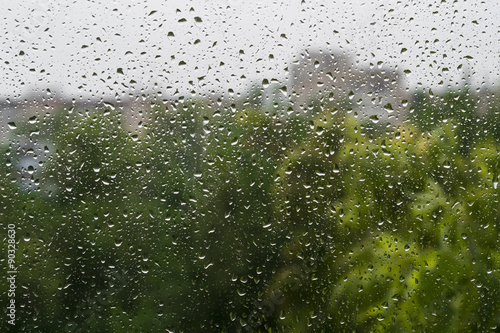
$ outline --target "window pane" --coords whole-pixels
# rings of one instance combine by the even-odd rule
[[[0,284],[1,301],[6,315],[1,322],[2,331],[37,332],[394,332],[479,332],[496,330],[500,322],[499,178],[500,168],[499,20],[500,5],[495,2],[422,1],[412,4],[392,0],[329,2],[302,0],[269,2],[256,0],[109,2],[20,1],[6,0],[2,10],[0,109],[0,194],[3,248],[1,261],[6,273]]]

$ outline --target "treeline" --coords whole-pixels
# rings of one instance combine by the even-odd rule
[[[500,254],[498,239],[500,224],[498,176],[500,169],[500,102],[494,93],[485,97],[465,88],[443,93],[419,92],[414,97],[408,118],[394,125],[361,118],[351,109],[320,104],[306,113],[278,112],[275,106],[246,101],[223,108],[207,101],[182,99],[166,104],[159,101],[148,109],[146,120],[133,131],[126,127],[119,107],[94,110],[66,108],[51,114],[42,113],[12,127],[9,142],[2,148],[0,190],[2,225],[15,224],[18,236],[17,325],[11,328],[4,319],[1,326],[13,332],[258,332],[420,331],[433,332],[487,331],[500,325]],[[1,281],[2,304],[7,304],[7,281]],[[7,253],[4,241],[3,262]],[[7,228],[1,235],[7,240]]]

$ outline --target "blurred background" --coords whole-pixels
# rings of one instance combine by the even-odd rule
[[[8,324],[6,315],[0,325],[8,332],[302,332],[384,331],[467,332],[495,331],[500,322],[499,176],[500,164],[499,18],[499,5],[477,1],[406,4],[396,1],[322,3],[318,1],[266,2],[214,1],[121,3],[47,1],[17,3],[9,0],[2,11],[0,106],[0,219],[2,223],[2,264],[7,267],[8,224],[16,227],[16,325]],[[6,308],[10,298],[8,280],[0,281],[0,297]]]

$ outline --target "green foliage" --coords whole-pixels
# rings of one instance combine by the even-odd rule
[[[350,112],[339,112],[333,106],[315,105],[311,114],[297,115],[269,111],[256,91],[252,92],[252,102],[226,108],[204,100],[182,100],[153,104],[141,129],[128,130],[123,116],[113,110],[64,110],[35,124],[28,122],[19,125],[8,146],[2,147],[0,190],[3,223],[16,223],[19,241],[16,261],[19,265],[17,331],[60,332],[230,332],[285,331],[289,332],[386,331],[460,332],[489,330],[500,323],[500,254],[497,237],[500,227],[498,175],[500,171],[498,103],[493,100],[484,116],[477,115],[477,96],[464,89],[436,95],[417,92],[410,120],[376,132]],[[19,167],[22,157],[37,153],[37,167]],[[8,288],[4,280],[0,286],[3,302]]]

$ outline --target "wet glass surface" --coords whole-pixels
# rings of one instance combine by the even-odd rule
[[[19,2],[8,0],[2,11],[0,106],[0,213],[4,272],[0,286],[1,302],[4,312],[0,330],[8,332],[482,332],[496,331],[500,322],[499,177],[500,120],[498,4],[490,2],[425,1],[413,4],[387,0],[367,2],[275,1],[150,1],[141,3],[38,1]]]

